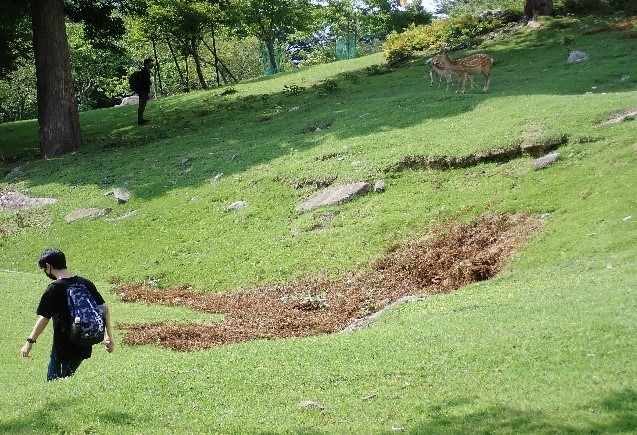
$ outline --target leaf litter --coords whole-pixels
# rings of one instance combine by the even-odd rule
[[[528,241],[542,226],[541,220],[522,214],[485,214],[472,223],[465,223],[457,219],[450,220],[418,240],[397,246],[380,258],[369,262],[358,274],[334,280],[319,276],[311,276],[293,282],[260,286],[226,294],[204,294],[191,291],[187,285],[163,290],[145,284],[128,284],[112,289],[123,301],[170,306],[183,306],[206,313],[224,314],[222,320],[208,324],[155,322],[147,323],[118,323],[117,327],[124,330],[123,343],[130,345],[155,344],[179,351],[191,351],[259,339],[305,337],[342,331],[352,324],[375,314],[402,298],[414,295],[448,293],[468,284],[489,279],[499,273],[518,248]]]

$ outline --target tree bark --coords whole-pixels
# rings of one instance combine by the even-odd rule
[[[525,0],[524,7],[524,12],[526,21],[535,20],[538,16],[542,16],[553,15],[554,9],[553,0]]]
[[[180,83],[182,84],[182,89],[183,87],[184,91],[187,86],[187,83],[183,73],[178,59],[172,46],[170,42],[170,40],[166,40],[166,42],[174,62],[177,71],[180,79]]]
[[[161,77],[161,66],[158,60],[156,41],[153,37],[151,40],[152,44],[154,57],[155,61],[155,66],[154,70],[157,77],[157,81],[159,85],[159,95],[163,96],[164,95],[162,82]],[[157,85],[155,85],[155,88],[157,88]],[[154,93],[157,94],[157,92]],[[156,94],[155,97],[157,96]]]
[[[79,149],[82,144],[78,111],[74,93],[69,51],[65,22],[65,14],[63,0],[32,0],[31,5],[34,52],[36,68],[38,112],[38,117],[40,140],[40,149],[44,157],[53,157]]]
[[[202,68],[201,61],[199,54],[199,51],[197,45],[197,36],[193,35],[190,38],[190,47],[193,58],[195,63],[196,71],[200,85],[202,89],[209,89],[205,79]]]

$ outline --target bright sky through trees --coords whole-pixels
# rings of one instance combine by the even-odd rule
[[[422,0],[422,4],[426,11],[427,10],[429,12],[434,12],[435,10],[435,0]]]

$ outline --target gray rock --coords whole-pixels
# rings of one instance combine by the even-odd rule
[[[125,203],[129,200],[131,196],[131,192],[126,189],[122,188],[116,188],[113,192],[114,195],[118,203]]]
[[[310,409],[325,410],[325,406],[320,402],[310,400],[306,400],[298,403],[298,407],[302,409]]]
[[[22,173],[22,168],[18,166],[19,167],[14,167],[5,178],[7,178],[19,175]]]
[[[330,187],[296,207],[296,212],[306,212],[322,206],[339,204],[345,202],[370,190],[370,184],[366,182],[358,182],[349,184]]]
[[[223,173],[219,172],[217,173],[215,173],[213,177],[210,180],[211,183],[215,183],[219,181],[223,175]]]
[[[535,160],[533,165],[535,170],[544,168],[553,164],[559,160],[560,154],[558,153],[552,153],[539,158]]]
[[[235,201],[226,208],[226,210],[240,210],[245,209],[248,205],[249,204],[245,201]]]
[[[131,217],[137,214],[140,210],[136,209],[128,212],[122,215],[117,217],[107,218],[104,220],[110,222],[123,220]]]
[[[84,209],[80,209],[73,212],[66,216],[65,219],[68,223],[70,223],[76,220],[86,218],[90,218],[95,219],[104,216],[108,215],[112,210],[111,208],[102,209],[94,208],[86,208]]]
[[[41,207],[55,203],[58,199],[50,198],[31,198],[19,192],[10,191],[0,196],[0,211],[18,211],[26,209]]]
[[[357,319],[347,326],[340,331],[342,333],[347,333],[359,330],[368,326],[373,322],[375,322],[380,317],[387,312],[397,307],[406,303],[414,302],[418,302],[426,300],[424,297],[420,296],[413,295],[403,297],[395,301],[389,305],[378,311],[366,317]]]
[[[377,180],[374,185],[373,187],[373,191],[376,192],[384,192],[386,189],[386,184],[384,180]]]
[[[575,63],[587,60],[589,59],[589,57],[586,53],[579,51],[571,51],[567,59],[567,63]]]
[[[119,107],[127,105],[138,105],[139,103],[139,97],[137,96],[129,96],[123,98],[120,104],[119,104],[114,107]]]
[[[504,9],[499,8],[499,9],[490,10],[486,10],[479,13],[479,18],[484,20],[493,17],[502,17],[505,13]]]

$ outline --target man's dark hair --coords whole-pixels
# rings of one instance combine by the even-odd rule
[[[47,263],[56,270],[67,269],[65,254],[61,251],[57,249],[49,248],[44,250],[39,259],[38,264],[40,268],[44,268]]]
[[[144,66],[148,66],[149,64],[153,62],[153,59],[149,58],[145,58],[143,64],[144,62]]]

